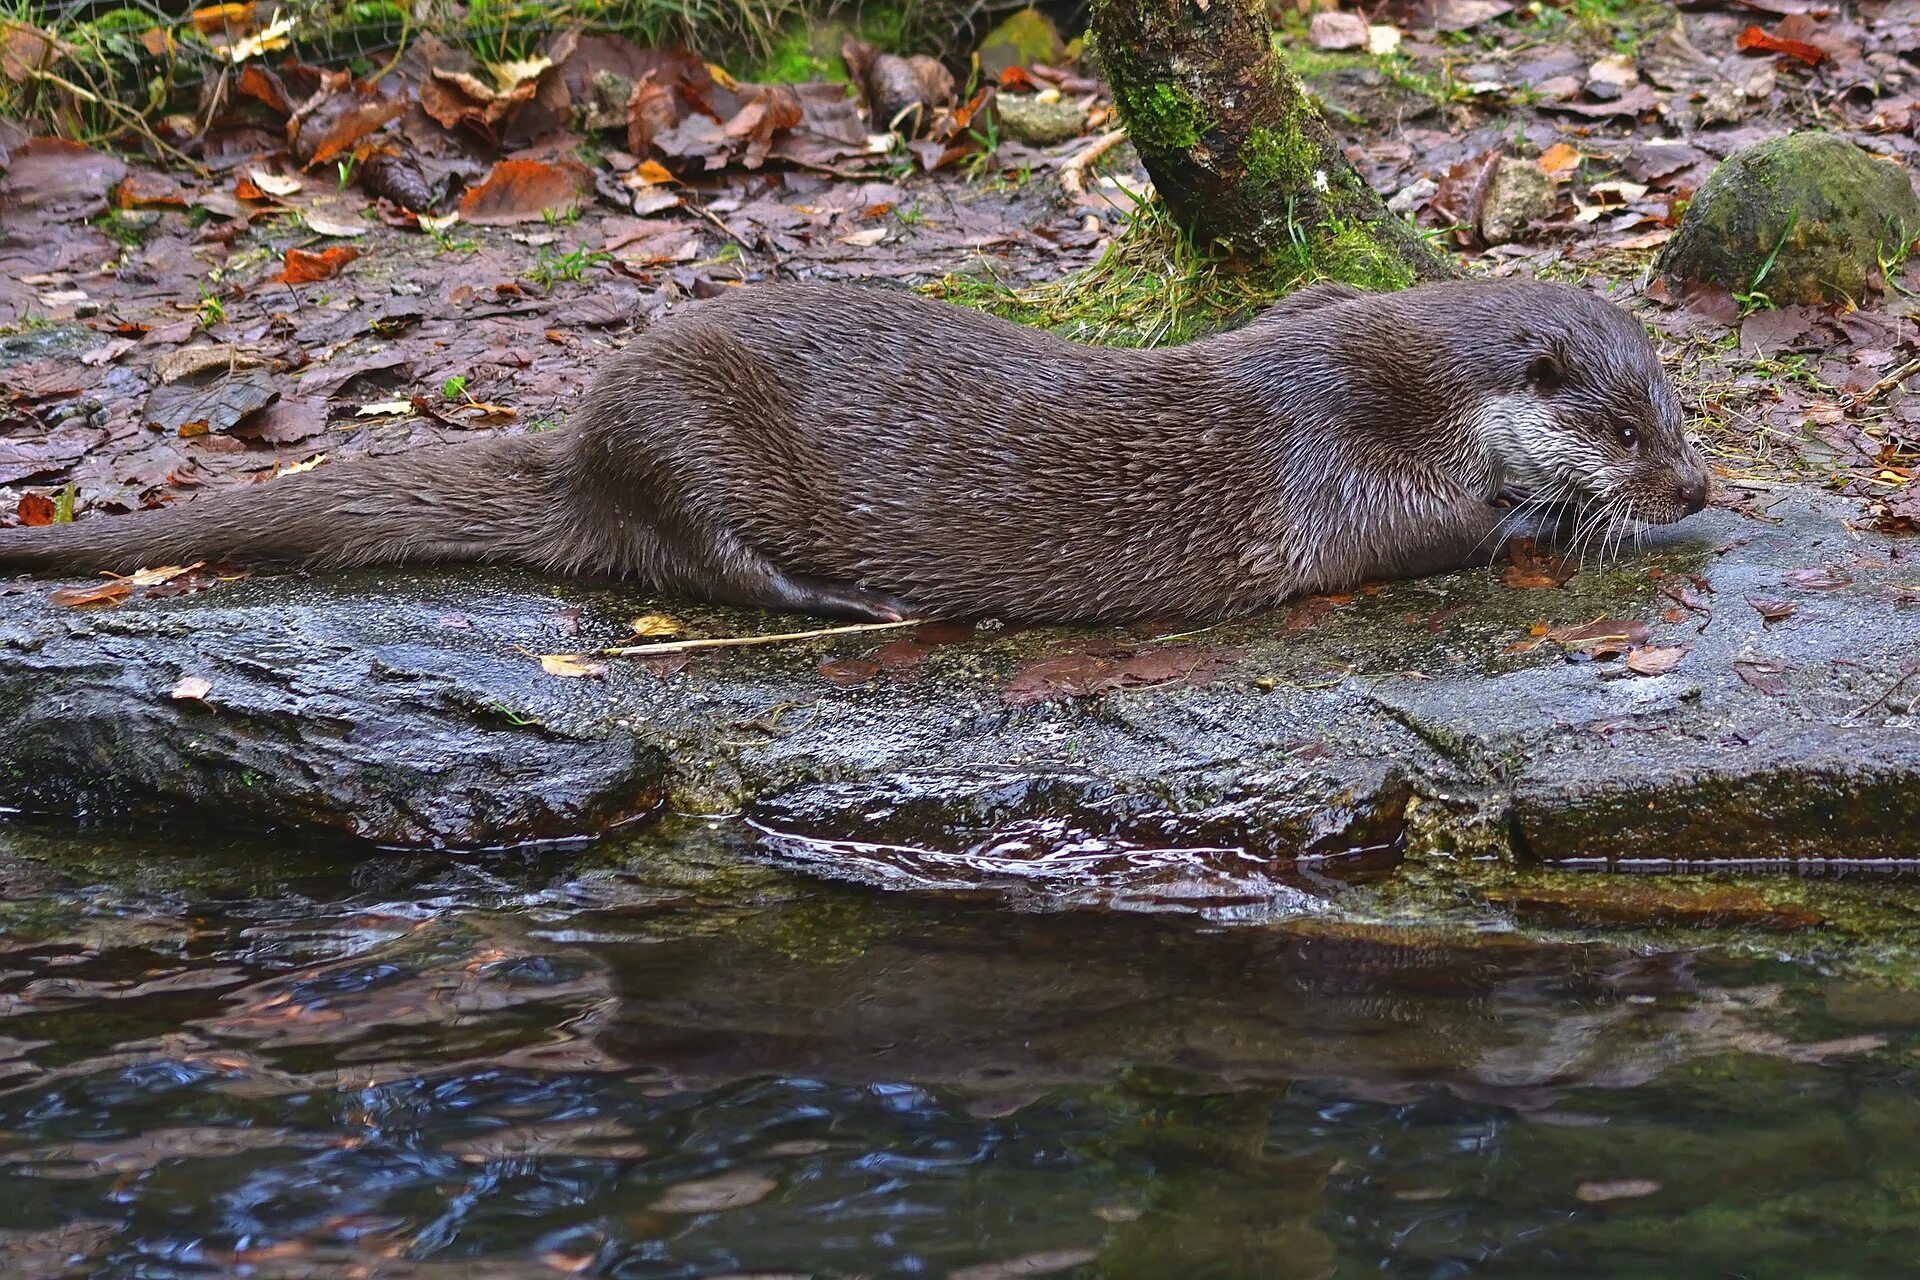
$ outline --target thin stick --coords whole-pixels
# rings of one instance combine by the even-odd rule
[[[1920,358],[1905,363],[1894,372],[1857,394],[1845,400],[1842,406],[1848,410],[1857,409],[1872,401],[1916,373],[1920,373]]]
[[[921,625],[921,618],[892,622],[868,623],[784,633],[660,642],[640,645],[605,648],[594,651],[590,656],[613,657],[651,656],[720,648],[747,647],[898,629]],[[551,655],[574,657],[590,655]]]
[[[1078,196],[1085,194],[1084,183],[1086,171],[1090,165],[1127,138],[1125,129],[1117,129],[1104,134],[1068,159],[1061,168],[1059,178],[1062,187],[1070,194]]]

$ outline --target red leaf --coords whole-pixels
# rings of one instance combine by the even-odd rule
[[[16,511],[19,523],[24,526],[48,526],[54,523],[56,512],[56,506],[52,499],[39,494],[26,493],[19,501]]]
[[[284,270],[273,277],[276,282],[299,284],[318,282],[333,278],[346,264],[360,257],[360,250],[347,246],[336,246],[317,252],[293,248],[286,250]]]
[[[1743,51],[1756,49],[1779,54],[1796,59],[1810,66],[1816,66],[1826,59],[1826,52],[1815,45],[1801,41],[1781,38],[1768,33],[1757,26],[1749,26],[1737,37],[1736,46]]]

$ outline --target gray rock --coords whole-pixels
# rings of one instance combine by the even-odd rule
[[[1086,112],[1071,101],[1043,101],[1032,95],[1001,94],[994,99],[1000,132],[1016,141],[1032,146],[1052,146],[1078,136],[1085,130]]]
[[[1769,525],[1717,510],[1649,535],[1644,551],[1585,570],[1564,590],[1514,590],[1486,570],[1394,584],[1339,605],[1310,605],[1219,625],[1163,646],[1125,633],[984,630],[845,688],[822,677],[822,657],[870,658],[888,634],[699,654],[677,673],[610,658],[600,680],[552,677],[530,655],[617,643],[636,614],[667,611],[698,636],[785,630],[800,620],[650,600],[635,593],[491,570],[257,578],[98,612],[59,607],[37,583],[0,601],[0,804],[96,819],[136,814],[244,825],[319,826],[394,846],[484,846],[591,835],[663,804],[692,812],[746,811],[781,856],[865,880],[944,886],[991,881],[1037,899],[1129,903],[1144,896],[1222,912],[1275,899],[1271,886],[1295,858],[1463,849],[1546,861],[1920,856],[1920,720],[1912,708],[1920,651],[1915,548],[1846,527],[1851,505],[1807,492],[1776,505]],[[1022,707],[1006,696],[1015,675],[1063,652],[1170,652],[1219,658],[1213,675]],[[1644,678],[1529,636],[1533,625],[1645,620],[1655,645],[1689,647],[1671,674]],[[1794,616],[1769,626],[1748,597],[1795,602]],[[1792,584],[1795,569],[1841,568],[1824,591]],[[203,702],[170,695],[187,676],[209,682]],[[1675,591],[1711,611],[1711,622],[1676,603]]]
[[[1497,159],[1479,217],[1479,231],[1483,240],[1490,245],[1508,243],[1521,237],[1532,222],[1551,216],[1555,208],[1556,191],[1553,181],[1531,160],[1502,156]]]

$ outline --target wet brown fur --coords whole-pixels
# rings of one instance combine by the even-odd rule
[[[830,284],[753,287],[673,313],[610,362],[565,429],[342,463],[128,517],[94,517],[71,526],[0,531],[0,570],[87,572],[202,560],[278,561],[319,568],[467,561],[620,576],[660,592],[725,602],[855,616],[997,615],[1046,621],[1221,616],[1366,579],[1426,573],[1492,555],[1503,513],[1490,504],[1510,467],[1484,421],[1491,398],[1535,395],[1545,360],[1558,372],[1544,399],[1569,432],[1605,435],[1630,422],[1641,432],[1612,487],[1633,486],[1642,520],[1676,519],[1704,499],[1705,471],[1684,438],[1677,404],[1644,333],[1627,313],[1571,288],[1533,283],[1447,283],[1381,296],[1325,285],[1293,297],[1238,331],[1177,348],[1099,349],[914,295]]]

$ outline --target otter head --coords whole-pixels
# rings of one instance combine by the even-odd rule
[[[1485,451],[1492,498],[1541,506],[1567,504],[1586,509],[1612,529],[1673,522],[1705,507],[1710,479],[1703,459],[1686,437],[1683,412],[1657,354],[1637,320],[1623,309],[1568,286],[1515,283],[1486,292],[1459,319],[1451,361],[1481,392],[1471,425]]]

